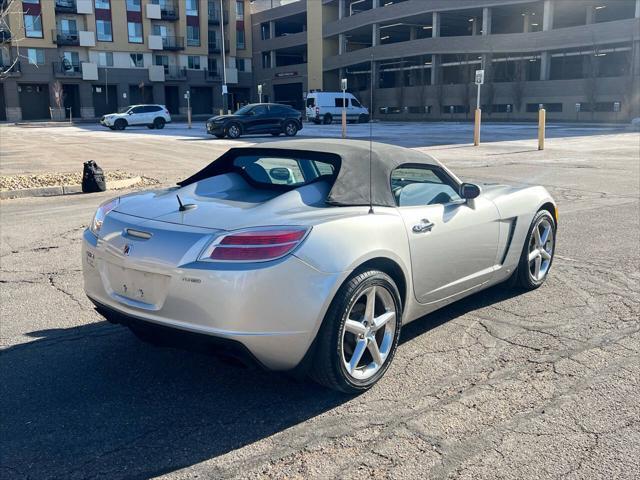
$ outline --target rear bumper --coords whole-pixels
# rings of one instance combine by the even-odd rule
[[[117,250],[100,242],[87,230],[84,234],[82,253],[84,286],[87,296],[112,318],[138,321],[207,336],[242,345],[259,363],[272,370],[287,370],[295,368],[302,360],[314,340],[328,306],[346,273],[326,273],[318,271],[291,254],[283,259],[258,266],[238,266],[222,268],[213,264],[194,262],[184,265],[164,265],[159,262],[150,265],[149,260],[121,256]],[[151,309],[141,302],[124,298],[116,293],[107,276],[108,266],[115,264],[123,268],[156,273],[168,277],[162,300]],[[137,246],[131,251],[142,253],[143,247]]]

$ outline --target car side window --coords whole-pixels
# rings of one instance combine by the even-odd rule
[[[139,106],[131,109],[131,113],[136,114],[144,113],[145,110],[143,109],[146,107]]]
[[[267,107],[262,105],[253,108],[252,113],[255,115],[263,115],[267,113]]]
[[[443,172],[439,169],[427,166],[411,166],[405,167],[401,166],[393,171],[391,175],[391,188],[397,203],[398,207],[444,204],[460,200],[462,200],[457,191],[457,185]]]
[[[161,111],[161,108],[157,106],[147,106],[146,108],[148,113]]]
[[[351,101],[351,105],[354,107],[360,108],[361,106],[361,105],[358,100],[352,98]]]

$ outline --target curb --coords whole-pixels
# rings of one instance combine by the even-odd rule
[[[35,188],[2,191],[0,191],[0,199],[24,198],[31,197],[44,197],[66,195],[82,193],[82,189],[81,185],[66,185],[62,186],[42,187]],[[125,188],[132,186],[138,183],[142,180],[140,176],[136,176],[131,178],[111,181],[107,182],[107,190],[111,190]]]

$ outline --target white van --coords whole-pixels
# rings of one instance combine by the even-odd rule
[[[307,95],[306,104],[306,112],[307,118],[317,124],[331,124],[334,120],[341,121],[343,101],[343,92],[312,92]],[[369,112],[367,108],[363,107],[357,99],[350,93],[345,93],[347,122],[352,122],[365,123],[369,121]]]

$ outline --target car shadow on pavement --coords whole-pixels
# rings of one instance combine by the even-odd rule
[[[13,478],[83,478],[97,476],[112,478],[146,478],[170,472],[218,457],[292,427],[348,401],[351,397],[325,389],[311,382],[297,382],[284,375],[227,365],[209,355],[168,348],[158,348],[141,343],[124,327],[98,322],[79,327],[32,332],[33,341],[2,350],[0,399],[3,416],[1,427],[3,470]],[[490,289],[408,325],[403,331],[403,343],[471,310],[503,300],[512,294],[502,289]],[[224,476],[224,465],[213,465],[212,476]]]

